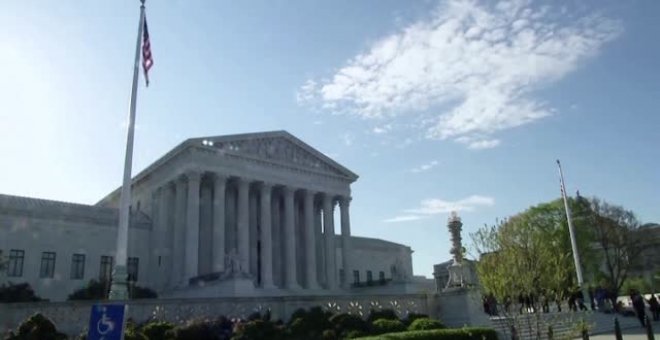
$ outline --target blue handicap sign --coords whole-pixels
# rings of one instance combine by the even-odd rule
[[[89,328],[87,339],[90,340],[122,340],[123,336],[124,316],[125,316],[126,306],[122,304],[97,304],[92,306]]]

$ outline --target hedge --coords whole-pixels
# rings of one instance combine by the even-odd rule
[[[411,331],[394,333],[382,334],[382,335],[357,338],[355,340],[498,340],[495,330],[486,328],[470,327],[465,328],[457,329],[443,329],[420,331]]]

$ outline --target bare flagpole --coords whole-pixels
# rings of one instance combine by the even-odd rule
[[[134,131],[139,71],[141,44],[145,14],[144,0],[141,0],[140,15],[135,55],[131,95],[129,105],[129,121],[126,148],[123,181],[121,192],[119,210],[119,221],[114,269],[112,275],[112,281],[109,296],[110,300],[129,300],[128,287],[127,256],[128,238],[129,220],[131,200],[131,175],[134,137]]]
[[[569,231],[574,261],[577,278],[577,282],[584,295],[585,290],[582,270],[581,263],[574,227],[572,222],[572,218],[570,209],[566,193],[565,185],[562,168],[559,160],[556,160],[559,171],[562,196],[564,203]],[[585,294],[584,299],[589,298]]]

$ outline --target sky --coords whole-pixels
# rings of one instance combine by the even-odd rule
[[[480,1],[398,1],[394,0],[334,1],[149,1],[146,9],[154,61],[148,89],[140,78],[133,170],[135,174],[186,138],[285,129],[361,176],[352,186],[351,222],[353,235],[379,238],[409,245],[413,250],[414,274],[431,276],[433,264],[448,260],[450,245],[446,224],[450,211],[457,211],[463,221],[463,241],[469,246],[471,233],[484,225],[560,196],[556,158],[562,161],[568,192],[597,197],[633,210],[642,222],[660,222],[660,44],[660,2],[650,0]],[[139,13],[139,1],[0,1],[0,193],[93,204],[121,184],[133,59]]]

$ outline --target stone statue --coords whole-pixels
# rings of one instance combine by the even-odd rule
[[[226,272],[232,276],[242,272],[240,257],[241,256],[237,253],[236,248],[232,248],[228,254],[226,254],[225,259],[225,267],[227,268]]]

